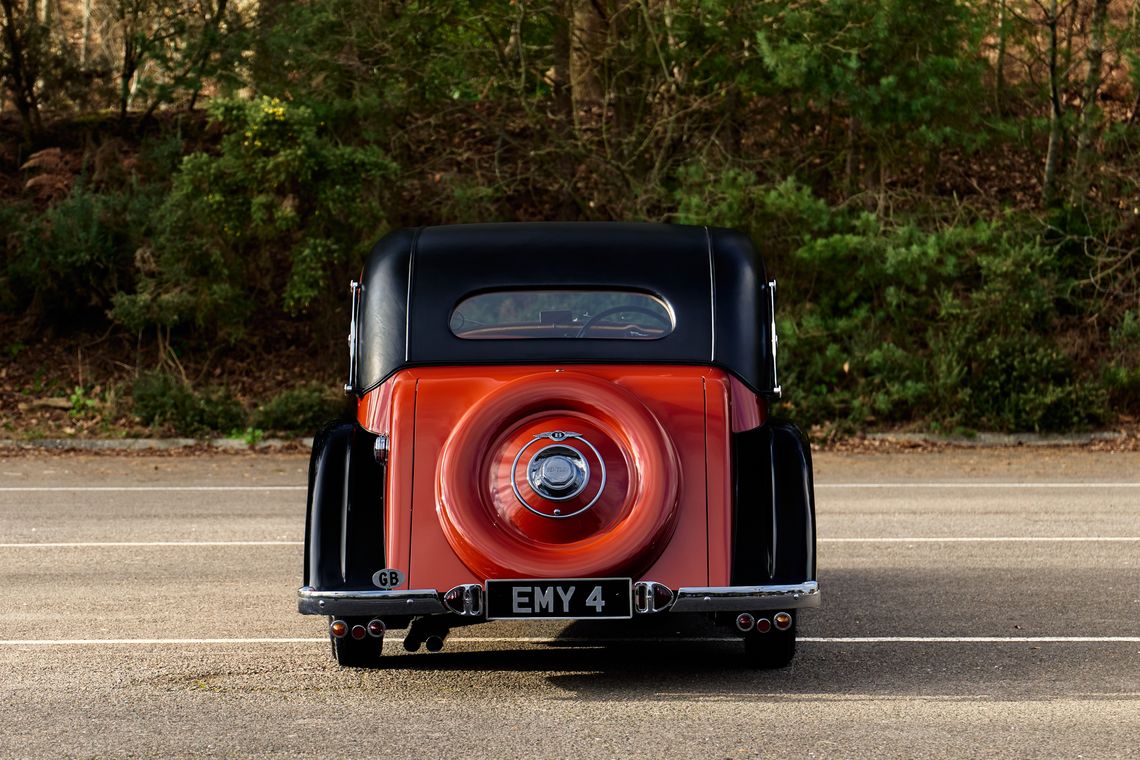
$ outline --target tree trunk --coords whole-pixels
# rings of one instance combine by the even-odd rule
[[[92,0],[83,0],[80,60],[81,68],[86,68],[90,55],[91,33],[91,12]]]
[[[270,39],[272,31],[285,17],[289,11],[290,0],[257,0],[253,24],[255,34],[251,45],[253,57],[251,66],[252,82],[275,82],[281,77],[281,71],[277,69],[279,61],[274,56]],[[381,12],[390,11],[390,3],[382,3]]]
[[[571,56],[571,22],[569,0],[556,0],[554,8],[553,64],[551,68],[550,75],[555,111],[560,117],[572,120],[572,105],[569,75]]]
[[[135,37],[132,29],[127,29],[124,33],[122,63],[120,73],[120,89],[119,116],[121,122],[125,122],[132,91],[131,82],[137,69],[138,63],[136,52]]]
[[[846,193],[848,197],[855,195],[861,189],[857,175],[859,168],[859,160],[860,124],[858,118],[853,115],[848,118],[846,135],[847,149],[844,172],[846,189]]]
[[[218,47],[222,31],[222,26],[228,6],[228,0],[217,0],[217,4],[204,32],[200,43],[202,47],[192,66],[192,72],[195,76],[196,84],[187,107],[187,111],[193,111],[202,88],[202,81],[205,75],[206,67],[210,57]],[[153,104],[148,111],[148,115],[153,112],[155,106]]]
[[[36,90],[36,82],[37,76],[33,73],[26,43],[28,37],[22,37],[18,31],[16,13],[13,0],[0,0],[0,5],[4,14],[4,43],[7,49],[7,59],[6,73],[17,109],[20,114],[25,140],[31,140],[42,131],[42,123],[39,111]]]
[[[586,120],[593,121],[600,115],[605,95],[602,73],[602,60],[605,48],[608,22],[600,0],[569,0],[571,8],[569,72],[572,103],[576,121]]]
[[[998,41],[997,56],[995,66],[995,105],[996,111],[999,116],[1003,114],[1004,107],[1005,69],[1007,37],[1007,23],[1006,16],[1008,0],[1000,0],[998,10]]]
[[[1094,157],[1093,142],[1099,121],[1100,110],[1098,102],[1105,41],[1105,34],[1108,0],[1096,0],[1092,14],[1089,43],[1086,54],[1088,68],[1082,94],[1082,107],[1079,119],[1077,150],[1072,179],[1070,201],[1075,204],[1083,200],[1087,194]]]
[[[1053,205],[1057,197],[1057,168],[1063,140],[1063,132],[1058,65],[1058,0],[1050,0],[1050,8],[1046,24],[1049,31],[1049,81],[1051,106],[1050,111],[1050,132],[1043,179],[1043,202],[1047,205]]]

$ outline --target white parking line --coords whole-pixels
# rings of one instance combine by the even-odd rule
[[[1067,489],[1123,489],[1140,488],[1140,482],[846,482],[840,483],[816,482],[816,489],[1048,489],[1052,488]],[[179,492],[306,491],[307,485],[227,485],[205,486],[174,485],[134,486],[94,486],[77,485],[73,486],[0,486],[0,493],[43,492]]]
[[[1003,536],[1001,537],[879,537],[817,538],[817,543],[973,543],[1036,542],[1139,542],[1140,537],[1131,536],[1113,537],[1051,536]]]
[[[0,543],[0,548],[83,548],[146,547],[208,547],[231,546],[302,546],[304,541],[266,540],[217,540],[215,541],[161,541],[113,542],[30,542]]]
[[[1051,488],[1070,489],[1099,488],[1115,489],[1128,488],[1140,488],[1140,482],[920,482],[894,482],[874,483],[855,482],[843,483],[815,483],[816,489],[941,489],[1047,489]]]
[[[1035,643],[1140,643],[1140,636],[1043,636],[997,637],[882,636],[878,637],[798,637],[797,643],[877,644],[882,643],[954,644],[959,643],[1006,644]],[[328,644],[328,637],[265,637],[261,638],[192,638],[38,639],[0,640],[0,646],[87,646],[110,645],[229,645],[252,644]],[[687,643],[739,643],[740,638],[722,637],[600,638],[586,638],[582,637],[555,639],[547,637],[471,637],[448,637],[449,643],[486,643],[580,644]],[[396,644],[401,637],[388,637],[388,644]]]
[[[307,486],[281,485],[271,485],[257,486],[253,485],[185,486],[181,485],[159,486],[20,486],[0,487],[0,492],[84,492],[88,491],[101,492],[194,492],[239,491],[307,491]]]
[[[1140,536],[1057,536],[943,537],[819,537],[817,543],[1024,543],[1131,543],[1140,542]],[[166,541],[45,542],[16,542],[0,543],[0,549],[39,548],[43,549],[84,548],[167,547],[230,547],[253,546],[302,546],[305,542],[294,540],[225,540],[181,541]]]

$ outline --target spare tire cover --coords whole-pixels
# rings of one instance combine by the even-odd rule
[[[466,412],[446,441],[438,460],[437,481],[438,516],[445,535],[460,560],[480,578],[566,578],[641,575],[660,554],[676,526],[681,470],[676,450],[660,422],[631,391],[610,381],[583,373],[558,370],[525,376],[496,389]]]

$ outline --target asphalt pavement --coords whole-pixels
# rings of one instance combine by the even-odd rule
[[[300,580],[307,459],[298,455],[93,456],[68,454],[0,456],[0,757],[604,757],[1140,757],[1140,454],[1063,449],[990,449],[888,454],[821,454],[816,460],[821,608],[802,615],[798,656],[788,669],[765,673],[742,667],[740,642],[699,621],[661,619],[623,623],[495,623],[454,631],[442,653],[406,654],[395,631],[385,643],[386,667],[370,671],[339,669],[329,656],[324,620],[296,614],[295,592]]]

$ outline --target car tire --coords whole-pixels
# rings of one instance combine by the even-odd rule
[[[333,659],[342,667],[363,668],[374,668],[379,667],[382,661],[383,639],[365,635],[363,639],[357,640],[348,635],[341,638],[334,637],[330,631],[329,635]],[[356,620],[349,618],[344,620],[349,624],[350,629],[354,625],[367,623],[367,619]]]
[[[792,626],[784,631],[773,629],[767,633],[760,633],[754,630],[744,633],[745,660],[750,667],[761,669],[777,669],[787,667],[794,658],[796,646],[796,624],[794,616]]]

